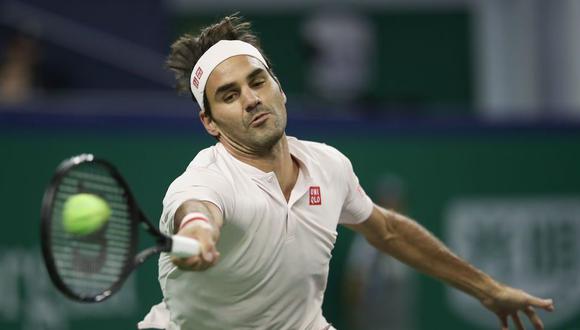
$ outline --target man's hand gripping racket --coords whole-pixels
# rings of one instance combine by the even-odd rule
[[[119,172],[112,164],[87,153],[62,161],[45,192],[42,204],[41,219],[41,238],[43,257],[52,282],[63,294],[72,299],[83,302],[99,302],[105,300],[119,290],[125,280],[133,270],[151,256],[161,252],[167,252],[175,257],[182,258],[200,255],[200,243],[193,239],[180,236],[169,237],[163,234],[147,220],[134,198],[127,184]],[[139,224],[156,239],[157,244],[142,251],[137,251],[138,243]]]

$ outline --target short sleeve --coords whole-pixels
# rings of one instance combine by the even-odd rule
[[[345,172],[343,177],[346,179],[346,188],[347,190],[345,199],[342,208],[339,220],[339,224],[358,224],[368,219],[371,214],[374,205],[372,201],[365,192],[363,188],[360,186],[358,178],[354,172],[351,162],[346,156],[342,155],[341,159],[343,162]]]
[[[205,168],[190,167],[170,185],[163,201],[163,210],[160,221],[160,230],[164,233],[170,235],[174,232],[173,224],[173,220],[175,213],[181,204],[186,201],[191,199],[210,202],[216,205],[221,211],[225,221],[233,208],[233,189],[230,183],[221,175],[215,171]]]

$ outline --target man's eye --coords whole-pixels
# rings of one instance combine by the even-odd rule
[[[225,95],[223,99],[225,101],[223,102],[229,103],[234,101],[236,96],[236,93],[229,93]]]
[[[253,82],[252,86],[255,87],[259,87],[265,83],[265,80],[261,79],[259,80],[257,80]]]

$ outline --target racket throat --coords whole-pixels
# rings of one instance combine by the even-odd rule
[[[140,252],[135,256],[134,261],[134,268],[141,264],[150,257],[161,252],[170,252],[172,243],[170,238],[165,237],[157,237],[157,244],[153,247],[144,250]]]

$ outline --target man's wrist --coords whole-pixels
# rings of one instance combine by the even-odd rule
[[[213,226],[206,215],[200,212],[189,212],[181,219],[178,231],[180,231],[186,227],[192,227],[194,226],[208,229],[209,230],[213,230]]]
[[[479,285],[480,290],[477,290],[474,295],[481,301],[495,300],[501,291],[502,285],[487,275],[482,273],[483,280],[480,286]]]

